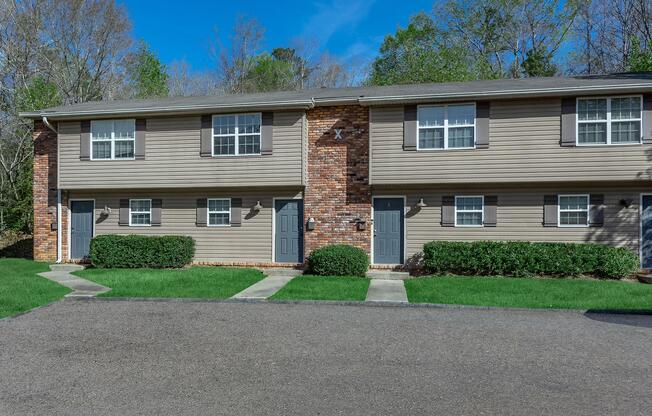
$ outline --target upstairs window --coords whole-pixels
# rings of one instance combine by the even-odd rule
[[[475,121],[476,111],[475,104],[450,104],[448,105],[437,105],[419,106],[417,111],[418,125],[418,150],[466,149],[475,147]]]
[[[135,139],[135,119],[125,119],[121,120],[95,120],[91,121],[91,160],[107,160],[134,159]]]
[[[455,196],[455,226],[470,227],[478,227],[483,226],[484,218],[484,196]]]
[[[129,204],[130,209],[129,222],[130,220],[129,226],[151,226],[151,199],[130,199]]]
[[[583,227],[588,226],[589,214],[589,195],[559,195],[558,197],[559,221],[558,226],[563,227]]]
[[[577,145],[596,145],[637,144],[641,143],[642,133],[642,96],[630,96],[627,97],[587,98],[577,99]]]
[[[223,198],[217,199],[208,199],[208,226],[226,226],[230,225],[230,218],[231,200],[227,198]]]
[[[213,156],[246,155],[260,155],[261,131],[261,113],[253,113],[251,114],[240,114],[218,115],[213,116]]]

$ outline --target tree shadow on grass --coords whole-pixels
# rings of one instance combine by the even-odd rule
[[[10,258],[22,258],[32,260],[33,258],[33,238],[29,237],[15,241],[4,247],[0,248],[0,258]]]

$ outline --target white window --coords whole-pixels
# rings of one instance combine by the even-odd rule
[[[588,226],[589,214],[589,195],[558,195],[558,226],[563,227],[583,227]]]
[[[254,113],[250,114],[241,114],[219,115],[213,116],[213,156],[244,155],[255,155],[260,154],[261,128],[261,113]]]
[[[230,225],[230,216],[231,200],[229,199],[219,198],[221,199],[208,199],[208,226],[226,226]]]
[[[135,119],[125,119],[123,120],[95,120],[91,121],[91,160],[134,159],[135,137]]]
[[[475,122],[476,108],[474,103],[472,104],[459,104],[439,105],[419,106],[417,111],[418,127],[418,150],[457,149],[475,148]]]
[[[583,145],[640,144],[642,137],[642,96],[629,96],[627,97],[583,98],[577,100],[577,145]]]
[[[129,199],[129,205],[130,209],[129,216],[130,226],[151,226],[151,199]]]
[[[479,226],[483,226],[484,216],[484,196],[455,196],[455,226],[468,227]]]

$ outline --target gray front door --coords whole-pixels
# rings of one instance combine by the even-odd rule
[[[642,204],[640,209],[641,223],[641,240],[640,244],[641,256],[641,267],[647,269],[652,268],[652,195],[644,195],[642,198]]]
[[[93,214],[94,205],[94,201],[71,201],[71,259],[82,259],[89,256],[90,242],[93,236],[93,230],[94,212]]]
[[[303,204],[302,200],[291,199],[293,200],[275,200],[275,261],[286,263],[303,263]]]
[[[404,202],[403,198],[374,198],[374,216],[373,220],[374,232],[374,263],[379,264],[403,264]]]

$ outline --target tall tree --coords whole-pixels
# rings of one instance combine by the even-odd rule
[[[214,95],[222,92],[218,84],[218,80],[213,71],[194,71],[187,62],[183,60],[172,62],[168,70],[168,87],[170,96],[187,96],[210,95]]]
[[[120,90],[124,71],[124,58],[129,50],[131,39],[129,34],[130,24],[123,7],[117,6],[114,0],[4,0],[0,2],[0,229],[9,228],[27,231],[31,228],[31,176],[32,154],[31,123],[18,117],[19,111],[34,110],[56,105],[111,98]]]
[[[111,99],[119,88],[124,71],[122,64],[132,42],[130,35],[131,24],[123,6],[119,6],[112,0],[27,0],[24,13],[31,13],[39,17],[39,25],[31,30],[37,30],[43,42],[39,51],[39,57],[61,94],[64,103],[76,103],[90,100]]]
[[[469,51],[481,70],[480,77],[486,78],[553,75],[557,70],[553,59],[569,33],[577,14],[578,7],[577,0],[470,0],[449,0],[435,8],[439,29],[449,33],[460,44]]]
[[[220,80],[225,92],[239,94],[250,91],[250,82],[248,78],[256,64],[256,57],[260,51],[264,32],[264,28],[260,25],[256,19],[247,19],[241,16],[237,22],[230,37],[231,45],[228,49],[221,46],[218,41],[215,48],[219,57],[219,66],[218,70]]]
[[[630,54],[650,50],[652,46],[652,2],[648,0],[581,0],[579,14],[573,29],[574,38],[570,58],[570,71],[575,73],[594,74],[626,71],[630,67]],[[637,52],[633,51],[638,48]]]
[[[453,43],[449,43],[445,33],[438,30],[431,17],[422,12],[411,18],[406,29],[398,28],[395,34],[386,36],[380,48],[380,56],[373,61],[368,83],[372,85],[384,85],[406,83],[457,81],[475,78],[467,52]]]
[[[295,69],[292,62],[284,59],[279,59],[273,55],[263,53],[254,58],[252,65],[245,77],[243,92],[261,92],[285,90],[293,90],[297,88],[295,73]]]
[[[628,57],[627,66],[627,71],[636,72],[647,72],[652,71],[652,50],[645,50],[641,48],[639,39],[634,37],[631,41],[631,49],[630,53]]]
[[[130,90],[132,96],[136,98],[147,98],[167,96],[169,94],[167,69],[160,61],[156,55],[150,50],[144,42],[141,42],[138,50],[129,57],[127,68],[127,85]]]

